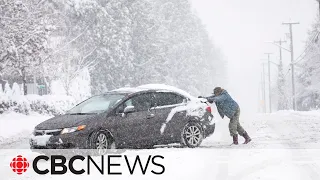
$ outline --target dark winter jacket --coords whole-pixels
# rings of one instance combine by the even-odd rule
[[[222,118],[224,118],[224,116],[227,116],[228,118],[232,118],[236,112],[239,108],[239,106],[231,97],[226,90],[223,90],[220,95],[216,96],[213,96],[215,95],[205,98],[210,102],[215,102],[216,105],[219,113]]]

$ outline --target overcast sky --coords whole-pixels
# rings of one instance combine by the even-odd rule
[[[263,42],[283,39],[287,36],[284,34],[289,32],[288,26],[282,25],[282,22],[293,21],[298,21],[301,25],[295,25],[293,29],[295,50],[295,57],[302,53],[305,43],[307,37],[307,33],[317,16],[318,6],[316,0],[191,0],[192,4],[196,12],[206,26],[214,42],[223,52],[228,62],[229,80],[228,90],[238,101],[245,111],[256,110],[258,102],[258,90],[261,77],[261,59],[266,58],[265,52],[269,52],[274,53],[272,60],[278,63],[279,53],[278,47]],[[288,64],[290,60],[289,52],[284,52],[284,63]],[[275,67],[271,70],[273,75],[277,73]],[[289,43],[285,46],[289,47]],[[288,66],[285,66],[286,71]]]

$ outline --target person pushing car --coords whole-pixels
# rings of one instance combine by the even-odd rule
[[[238,145],[238,134],[243,137],[245,138],[245,142],[242,144],[248,144],[251,140],[251,139],[248,134],[240,124],[239,120],[240,114],[240,108],[238,104],[232,98],[228,93],[228,92],[220,87],[216,87],[214,90],[214,94],[213,96],[205,97],[199,96],[199,98],[204,98],[208,100],[208,102],[212,103],[214,102],[222,119],[225,115],[226,116],[230,119],[229,126],[230,135],[233,137],[233,144]]]

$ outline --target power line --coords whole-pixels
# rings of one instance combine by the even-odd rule
[[[316,35],[315,33],[312,39],[311,39],[302,53],[297,57],[295,61],[297,61],[302,55],[306,53],[306,51],[308,51],[310,49],[311,45],[310,41],[311,42],[312,42],[317,34],[319,34],[318,32]]]
[[[281,39],[278,41],[274,41],[274,43],[279,44],[279,57],[280,55],[279,60],[282,61],[282,43],[286,43],[286,41],[282,41]]]
[[[305,55],[298,60],[297,58],[296,61],[294,63],[296,64],[305,59],[305,58],[312,49],[311,48],[311,44],[313,43],[310,43],[310,46],[308,50],[307,51],[305,50],[300,56],[303,54]],[[320,31],[319,33],[318,31],[316,36],[318,36],[320,33]],[[310,57],[308,60],[311,59]],[[311,40],[314,41],[314,40],[315,39]]]
[[[296,63],[304,59],[307,53],[310,52],[311,49],[309,49],[313,46],[311,46],[316,38],[320,33],[319,31],[316,31],[316,32],[312,38],[311,38],[303,52],[301,53],[295,61],[294,63]],[[303,55],[304,55],[300,60],[299,58]]]

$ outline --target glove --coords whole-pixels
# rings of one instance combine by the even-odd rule
[[[198,96],[198,98],[204,98],[202,96]]]
[[[208,101],[209,103],[213,103],[215,101],[209,100]]]

